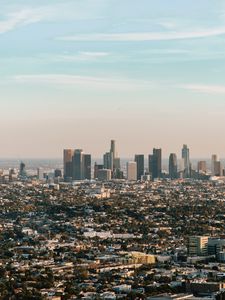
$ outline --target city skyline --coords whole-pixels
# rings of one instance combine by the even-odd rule
[[[23,0],[19,2],[14,0],[8,1],[3,0],[0,5],[0,38],[1,42],[0,55],[0,85],[1,101],[0,122],[1,158],[35,158],[60,157],[63,149],[81,147],[92,153],[93,157],[97,157],[108,149],[107,140],[113,138],[118,142],[120,157],[133,157],[134,153],[149,154],[152,147],[163,148],[163,157],[168,157],[170,153],[179,153],[183,142],[190,146],[192,158],[209,157],[216,152],[221,158],[225,157],[225,142],[223,138],[223,129],[225,125],[225,86],[224,82],[225,70],[224,36],[225,32],[225,2],[221,0],[214,1],[206,0],[187,0],[170,2],[163,0],[120,1],[116,0],[89,0],[77,1],[65,0],[45,1]]]
[[[223,177],[225,176],[225,170],[222,161],[218,158],[217,154],[211,154],[210,171],[208,174],[207,161],[199,160],[196,167],[193,163],[190,156],[190,150],[187,144],[183,144],[181,151],[181,158],[177,158],[176,153],[170,153],[169,158],[167,161],[168,165],[166,169],[164,169],[165,165],[163,161],[161,148],[153,148],[152,153],[147,156],[147,160],[145,154],[134,154],[133,159],[125,160],[121,165],[121,158],[119,155],[116,140],[110,140],[110,151],[102,154],[102,159],[94,162],[91,154],[87,154],[81,149],[63,149],[63,163],[64,175],[63,177],[65,182],[72,182],[78,180],[90,180],[93,174],[95,179],[106,181],[113,179],[126,179],[129,181],[142,181],[160,179],[176,179],[180,178],[185,179],[190,179],[209,180],[210,176]],[[124,162],[126,163],[126,172],[125,170]]]

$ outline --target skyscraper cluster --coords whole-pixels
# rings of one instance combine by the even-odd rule
[[[126,162],[126,176],[124,176],[124,171],[121,167],[120,159],[118,155],[115,140],[111,140],[109,151],[105,152],[103,156],[102,163],[95,163],[93,173],[92,175],[92,169],[91,154],[84,154],[83,150],[79,149],[64,149],[64,178],[66,181],[90,179],[92,178],[101,180],[122,179],[126,178],[126,179],[131,181],[142,180],[154,180],[158,178],[168,178],[172,179],[183,178],[189,178],[204,179],[208,176],[207,171],[206,161],[199,161],[197,165],[197,171],[193,171],[190,159],[190,150],[186,144],[183,145],[181,152],[181,158],[179,166],[177,156],[175,153],[170,153],[169,158],[168,173],[162,170],[162,149],[154,147],[152,153],[148,155],[148,161],[145,165],[145,158],[144,154],[135,154],[134,160]],[[216,176],[223,176],[223,170],[220,162],[215,154],[212,155],[211,168],[211,175]]]
[[[84,153],[82,149],[64,149],[64,178],[66,181],[77,180],[82,180],[86,179],[90,180],[91,178],[91,155],[89,154],[84,154]]]
[[[107,180],[110,178],[119,179],[123,178],[123,172],[121,171],[120,160],[120,159],[117,152],[116,145],[116,141],[111,139],[111,143],[109,151],[104,154],[103,157],[103,164],[99,164],[95,163],[94,170],[94,178],[103,179]]]

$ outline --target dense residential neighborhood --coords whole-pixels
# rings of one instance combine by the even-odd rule
[[[225,217],[225,184],[221,181],[197,181],[190,179],[145,181],[130,182],[123,180],[116,180],[107,182],[95,181],[85,181],[74,184],[61,182],[48,184],[32,179],[24,181],[17,180],[0,185],[0,291],[1,299],[147,299],[186,299],[194,299],[201,296],[214,297],[222,297],[225,284],[225,237],[224,233]]]

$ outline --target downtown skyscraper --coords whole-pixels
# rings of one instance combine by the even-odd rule
[[[169,157],[169,175],[170,179],[174,179],[178,178],[178,168],[177,157],[175,153],[171,153]]]
[[[190,156],[190,152],[188,146],[185,144],[184,143],[182,150],[183,167],[184,168],[183,170],[183,174],[184,178],[190,178],[191,176],[191,171]]]
[[[73,177],[72,162],[74,151],[73,149],[64,149],[63,153],[63,157],[64,173],[64,178],[66,181]]]
[[[144,174],[144,155],[142,154],[136,154],[135,157],[134,161],[136,162],[137,166],[137,180],[141,180],[141,178]]]
[[[149,155],[149,171],[151,175],[153,180],[157,178],[161,178],[162,172],[162,151],[163,150],[154,148],[153,150],[153,154]]]
[[[115,140],[111,140],[110,148],[109,152],[106,152],[103,156],[103,161],[104,169],[106,169],[111,170],[112,176],[112,178],[121,178],[122,176],[120,169],[120,159],[118,156],[116,149],[116,142]]]

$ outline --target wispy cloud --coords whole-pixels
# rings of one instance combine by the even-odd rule
[[[187,39],[202,38],[214,36],[225,35],[225,25],[224,27],[212,28],[203,29],[190,31],[183,31],[153,32],[146,32],[124,33],[94,34],[80,34],[68,36],[60,37],[56,38],[64,41],[89,41],[120,42],[151,41],[172,40]]]
[[[62,62],[74,62],[97,61],[100,59],[102,59],[109,56],[111,54],[108,52],[78,52],[80,53],[70,54],[66,53],[59,55],[52,56],[48,59],[50,60]]]
[[[97,6],[96,9],[93,5],[93,11],[91,12],[87,10],[83,1],[76,3],[76,10],[73,1],[70,2],[59,3],[40,5],[36,4],[23,6],[18,4],[13,5],[14,9],[12,12],[9,5],[7,12],[3,10],[0,13],[0,18],[2,19],[0,22],[0,34],[2,34],[13,30],[17,28],[28,24],[35,23],[42,21],[57,22],[55,21],[82,20],[87,20],[99,18],[96,15]]]
[[[195,84],[191,84],[189,85],[185,85],[181,86],[181,88],[192,91],[200,93],[209,94],[225,95],[225,86],[219,85],[203,85]]]
[[[80,76],[76,75],[60,74],[40,74],[38,75],[18,75],[11,78],[11,80],[18,84],[39,84],[52,85],[58,87],[62,86],[77,87],[93,88],[108,89],[133,90],[140,89],[150,89],[155,87],[155,84],[153,82],[137,80],[133,79],[115,78],[103,77]]]
[[[6,20],[0,21],[0,34],[2,34],[15,29],[16,28],[27,24],[34,23],[41,21],[43,17],[43,12],[40,10],[27,9],[23,9],[16,12],[8,14],[5,19]]]
[[[104,7],[107,7],[107,1],[99,0],[91,1],[93,0],[85,0],[81,1],[55,1],[51,3],[48,1],[37,1],[32,3],[29,3],[33,1],[16,1],[12,6],[9,2],[4,5],[0,4],[0,34],[13,30],[21,26],[42,21],[55,22],[65,22],[79,20],[98,20],[106,18],[104,15],[100,13],[102,8],[104,12]]]
[[[177,27],[177,23],[173,20],[160,20],[159,22],[158,20],[158,24],[156,21],[157,24],[166,29],[170,29],[168,30],[175,29]]]
[[[104,57],[109,55],[111,53],[107,52],[81,52],[80,54],[87,57],[96,57],[94,58],[99,57]]]

